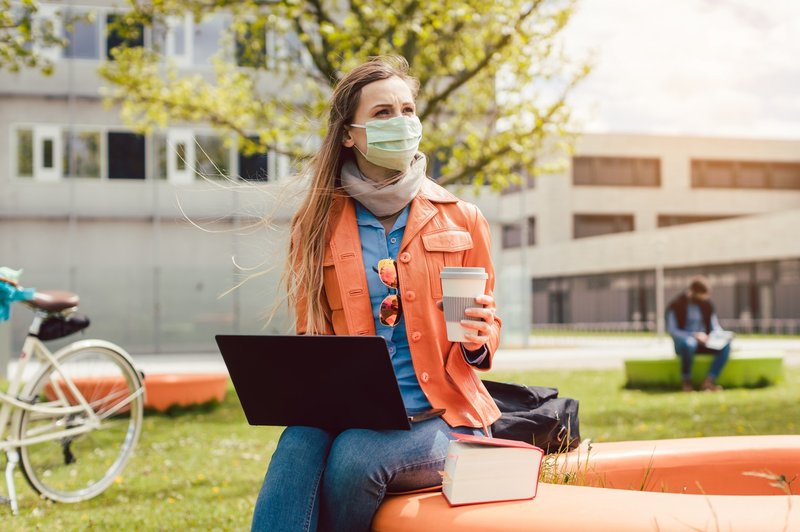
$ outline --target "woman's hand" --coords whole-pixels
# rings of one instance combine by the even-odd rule
[[[482,348],[489,339],[489,334],[490,328],[494,323],[494,319],[496,311],[495,307],[487,308],[488,305],[493,305],[495,301],[492,296],[483,294],[475,298],[476,303],[483,305],[485,307],[470,307],[465,310],[465,315],[471,317],[478,318],[482,321],[476,321],[464,319],[460,322],[463,327],[475,332],[465,334],[466,341],[462,342],[465,349],[471,351],[476,351]],[[441,311],[443,308],[443,304],[441,300],[437,304]]]
[[[474,334],[465,334],[465,341],[461,343],[467,351],[475,351],[481,349],[489,339],[489,335],[490,327],[494,324],[495,308],[486,306],[494,304],[494,297],[487,295],[481,295],[475,298],[475,302],[485,306],[481,308],[472,307],[465,309],[465,315],[467,316],[481,319],[481,321],[466,320],[461,320],[461,324],[464,328],[474,330]]]

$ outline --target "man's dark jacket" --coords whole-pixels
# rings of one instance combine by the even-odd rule
[[[666,310],[667,316],[671,309],[674,313],[679,329],[686,330],[688,306],[690,299],[686,293],[682,293],[670,302]],[[705,328],[706,335],[711,332],[711,317],[714,312],[714,308],[711,302],[707,301],[690,301],[700,307]]]

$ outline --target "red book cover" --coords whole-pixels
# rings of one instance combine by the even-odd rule
[[[511,447],[531,449],[539,450],[544,455],[544,451],[540,448],[522,441],[497,438],[457,433],[450,433],[458,440],[467,443],[471,443],[507,447]]]

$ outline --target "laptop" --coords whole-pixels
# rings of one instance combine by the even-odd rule
[[[283,426],[296,425],[318,427],[335,431],[353,428],[380,430],[410,430],[410,424],[394,372],[385,339],[379,336],[216,335],[216,340],[249,424]]]

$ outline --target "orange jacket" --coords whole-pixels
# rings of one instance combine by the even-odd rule
[[[488,276],[485,293],[492,296],[495,278],[490,252],[490,233],[488,223],[476,206],[462,201],[432,181],[427,179],[412,202],[397,262],[403,312],[407,330],[412,361],[420,386],[433,407],[447,409],[444,418],[451,426],[487,427],[500,417],[500,412],[471,366],[465,361],[459,343],[448,342],[443,312],[435,304],[443,298],[439,273],[444,266],[480,266],[486,269]],[[328,219],[327,243],[323,262],[326,321],[326,334],[347,335],[375,335],[374,319],[364,268],[354,202],[348,195],[336,195]],[[490,360],[498,346],[501,320],[496,318],[487,344]],[[297,316],[304,316],[305,305],[302,297],[297,300]],[[298,334],[305,334],[304,319],[297,318],[296,329]]]

